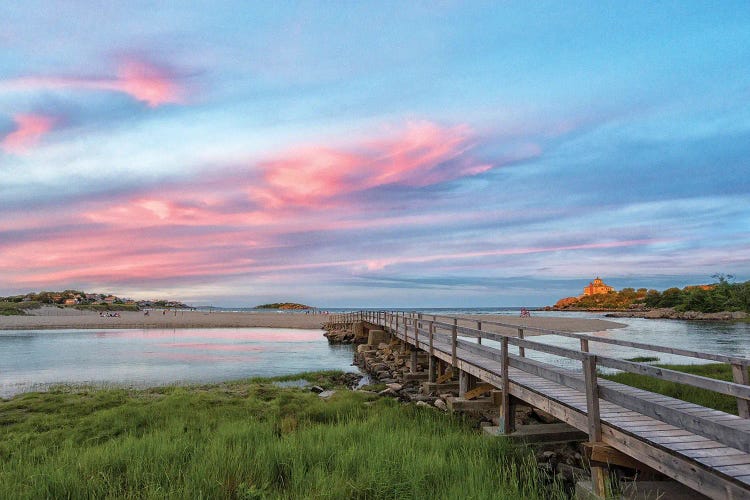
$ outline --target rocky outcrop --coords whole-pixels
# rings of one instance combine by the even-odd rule
[[[721,321],[740,320],[748,318],[748,314],[740,311],[730,312],[729,311],[712,313],[704,313],[693,311],[678,312],[671,308],[661,308],[657,309],[636,311],[621,311],[611,312],[605,315],[606,317],[625,318],[630,317],[652,319],[698,320],[713,321]]]
[[[330,344],[362,344],[368,342],[368,335],[365,334],[364,325],[361,321],[347,324],[339,323],[329,323],[322,325],[325,331],[324,335],[328,340]]]

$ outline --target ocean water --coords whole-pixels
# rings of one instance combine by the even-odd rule
[[[186,383],[209,383],[258,376],[273,376],[328,369],[352,371],[353,348],[347,345],[329,345],[321,330],[253,328],[216,328],[212,329],[32,330],[0,330],[0,397],[8,397],[21,392],[46,389],[55,384],[86,384],[142,387]],[[750,358],[750,322],[696,322],[631,318],[614,318],[615,322],[626,323],[626,327],[597,332],[591,335]],[[704,363],[708,361],[591,342],[590,349],[593,353],[624,359],[639,356],[657,356],[661,363]],[[430,314],[499,314],[518,317],[521,308],[440,308],[420,310]],[[579,362],[526,349],[527,357],[572,369],[580,369]],[[574,349],[579,347],[578,340],[554,335],[529,337],[533,341]],[[533,316],[559,316],[606,319],[603,313],[532,311]],[[485,340],[484,345],[499,347],[497,343]],[[346,312],[352,309],[331,309],[330,312]]]

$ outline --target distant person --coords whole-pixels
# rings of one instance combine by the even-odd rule
[[[524,318],[525,317],[531,317],[531,315],[528,309],[524,307],[522,307],[520,313],[520,317]]]

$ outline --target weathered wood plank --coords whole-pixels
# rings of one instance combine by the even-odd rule
[[[750,434],[719,423],[703,419],[678,410],[671,409],[663,405],[655,404],[630,395],[619,392],[609,387],[603,386],[599,388],[601,398],[617,404],[690,431],[697,434],[738,448],[746,452],[750,452]]]

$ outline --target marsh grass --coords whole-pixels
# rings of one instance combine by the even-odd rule
[[[562,498],[561,488],[543,486],[531,451],[510,447],[505,440],[482,438],[466,421],[434,410],[402,405],[390,399],[377,399],[371,394],[341,390],[326,401],[303,389],[275,387],[268,378],[208,386],[168,387],[143,390],[62,388],[45,393],[28,393],[0,402],[0,498],[343,498]],[[335,373],[280,377],[287,380],[304,378],[322,386],[322,380],[335,380]]]
[[[605,378],[621,383],[683,400],[736,415],[738,413],[736,399],[733,397],[686,385],[662,380],[648,376],[629,373],[619,373],[610,375],[601,375]],[[732,381],[731,367],[727,364],[715,363],[700,365],[678,365],[660,364],[656,366],[721,380]]]

